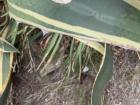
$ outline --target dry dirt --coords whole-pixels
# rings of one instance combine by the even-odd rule
[[[20,62],[16,68],[17,69],[13,76],[13,83],[7,105],[82,105],[80,104],[89,105],[90,103],[90,94],[91,88],[93,81],[93,79],[90,75],[88,78],[88,76],[83,79],[81,83],[79,83],[79,82],[76,75],[71,76],[70,78],[65,80],[65,82],[62,80],[64,79],[66,70],[65,70],[62,65],[60,68],[51,67],[56,64],[50,64],[47,70],[55,68],[54,70],[49,70],[53,72],[51,72],[47,75],[45,77],[41,77],[37,71],[36,73],[36,66],[40,61],[41,60],[39,56],[38,56],[40,52],[37,52],[41,50],[40,49],[36,50],[32,50],[32,52],[33,60],[31,61],[29,54],[29,53],[26,48],[26,50],[24,50],[24,54]],[[34,49],[38,48],[39,47],[35,45],[33,48]]]
[[[12,86],[10,95],[8,100],[7,105],[90,105],[90,96],[91,88],[93,80],[89,77],[84,78],[83,82],[84,83],[80,84],[75,76],[71,76],[62,86],[60,86],[64,77],[65,71],[62,67],[56,70],[43,78],[40,77],[37,72],[36,73],[34,68],[34,64],[38,63],[40,58],[39,59],[38,54],[35,53],[33,56],[33,60],[37,62],[32,62],[28,59],[30,58],[26,52],[25,50],[24,55],[24,56],[19,65],[18,71],[14,74],[13,81],[13,86]],[[140,105],[140,61],[137,56],[136,52],[122,49],[123,48],[113,47],[113,56],[114,68],[113,70],[114,74],[107,87],[104,94],[104,100],[105,104],[103,105]]]
[[[117,48],[118,49],[114,49],[114,70],[114,74],[111,81],[110,82],[106,90],[105,97],[106,104],[104,105],[140,105],[140,61],[136,52],[132,51],[127,51],[123,49]]]

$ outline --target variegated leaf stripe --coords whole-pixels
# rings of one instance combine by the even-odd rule
[[[89,39],[83,36],[81,36],[80,38],[77,36],[73,34],[70,34],[70,36],[73,36],[74,38],[76,39],[83,42],[84,43],[95,49],[96,50],[102,54],[103,54],[104,51],[103,52],[104,49],[101,44],[92,40],[89,41]],[[62,34],[66,34],[69,35],[69,33],[63,32],[58,30],[54,30],[54,29],[49,29],[45,27],[35,23],[35,22],[33,23],[29,21],[28,22],[25,22],[27,20],[19,19],[19,17],[14,16],[14,14],[12,14],[10,11],[11,17],[13,17],[13,18],[16,17],[15,19],[19,21],[21,21],[28,24],[30,24],[37,27],[40,27],[41,29],[47,30],[52,32],[62,33]],[[89,42],[92,42],[92,43],[89,43]],[[74,36],[76,36],[75,38]],[[86,39],[86,40],[83,40]],[[96,40],[96,39],[93,39]],[[19,20],[18,19],[19,19]],[[23,21],[22,20],[23,20]],[[88,40],[87,39],[88,39]],[[88,42],[88,43],[87,42]]]
[[[53,19],[42,15],[29,9],[21,7],[20,6],[10,2],[14,0],[8,0],[9,7],[10,9],[9,13],[11,17],[21,22],[29,24],[35,26],[44,30],[46,30],[60,33],[69,35],[74,37],[81,36],[79,37],[84,38],[90,40],[95,40],[101,42],[107,43],[119,46],[126,48],[137,50],[139,50],[140,52],[140,43],[133,41],[124,37],[119,37],[112,34],[113,35],[111,35],[104,33],[93,30],[88,29],[80,26],[75,26],[62,22],[58,20]]]

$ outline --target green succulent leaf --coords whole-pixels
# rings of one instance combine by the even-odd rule
[[[111,44],[119,46],[126,48],[137,50],[140,50],[140,29],[139,31],[140,23],[140,12],[135,8],[126,3],[122,0],[110,0],[106,1],[92,0],[74,0],[71,2],[67,4],[62,4],[56,3],[51,0],[8,0],[9,10],[9,12],[10,16],[20,22],[26,23],[32,25],[33,25],[44,30],[46,30],[64,34],[74,37],[82,38]]]
[[[126,2],[137,9],[140,10],[140,1],[138,0],[122,0]]]
[[[10,81],[12,72],[13,56],[15,52],[19,52],[14,46],[4,39],[4,37],[1,37],[0,40],[0,105],[4,105],[5,102],[8,95],[8,92],[10,88]],[[11,29],[13,30],[16,28]],[[3,36],[5,36],[4,34]]]
[[[0,51],[5,52],[19,52],[14,46],[4,39],[0,38]]]
[[[93,87],[92,94],[92,105],[102,105],[102,100],[101,102],[103,94],[103,93],[106,86],[108,82],[111,78],[113,74],[112,69],[113,71],[113,64],[111,50],[108,45],[107,47],[106,45],[106,47],[102,61],[100,68],[96,77],[95,80]]]
[[[5,97],[6,98],[5,94],[4,93],[6,92],[6,88],[9,88],[6,86],[8,86],[10,79],[12,71],[12,67],[13,57],[13,52],[4,52],[0,51],[0,104],[2,99],[3,101],[1,102],[5,101],[1,98]],[[1,103],[0,105],[2,105]]]

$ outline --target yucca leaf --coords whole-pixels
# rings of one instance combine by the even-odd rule
[[[102,97],[105,87],[106,86],[108,82],[111,78],[113,74],[112,69],[113,71],[113,64],[111,50],[108,45],[107,47],[106,45],[106,47],[102,61],[100,68],[96,77],[95,80],[93,87],[92,94],[92,105],[102,105],[101,98],[102,100]]]
[[[18,50],[8,42],[5,40],[1,38],[0,39],[0,105],[4,105],[5,102],[8,95],[8,91],[10,87],[10,79],[12,71],[13,55],[15,52],[18,52]]]
[[[122,0],[124,1],[131,5],[137,9],[140,10],[140,0]]]
[[[19,52],[14,46],[4,39],[2,38],[0,38],[0,51],[3,52]]]
[[[10,26],[8,27],[12,28],[9,30],[11,30],[10,35],[10,39],[11,37],[10,41],[13,46],[17,37],[18,29],[19,24],[15,21],[13,20],[14,21],[10,21]]]
[[[4,105],[5,102],[8,95],[8,93],[10,86],[10,80],[12,71],[13,55],[15,52],[18,52],[18,50],[5,40],[4,39],[0,39],[0,105]]]
[[[12,71],[12,67],[13,57],[13,52],[4,52],[0,51],[0,103],[2,103],[7,99],[2,99],[3,97],[7,98],[6,97],[5,95],[7,90],[5,89],[10,87],[7,87],[9,83]],[[0,104],[0,105],[4,105],[5,104]]]
[[[99,43],[94,41],[82,39],[83,38],[74,38],[81,42],[85,44],[86,45],[87,45],[92,48],[96,50],[102,54],[103,56],[104,52],[104,47]]]
[[[4,105],[5,102],[8,95],[8,91],[10,87],[10,82],[12,70],[13,56],[13,55],[15,52],[19,52],[14,46],[4,39],[6,35],[2,35],[2,38],[0,38],[0,105]],[[16,28],[11,29],[13,30]],[[13,32],[15,31],[10,31]]]
[[[139,31],[140,23],[140,13],[139,11],[123,1],[124,0],[110,0],[106,1],[94,0],[74,0],[68,4],[64,5],[56,3],[51,0],[8,0],[9,9],[9,13],[11,17],[21,22],[36,26],[37,27],[46,30],[65,34],[70,36],[83,38],[92,40],[96,40],[98,41],[116,45],[126,48],[137,50],[140,50],[140,29]]]
[[[11,83],[10,79],[9,82],[5,90],[1,96],[0,94],[0,105],[5,105],[7,97],[8,97],[9,92],[11,84]]]

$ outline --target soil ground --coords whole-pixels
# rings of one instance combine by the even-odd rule
[[[65,83],[62,82],[65,73],[65,69],[63,69],[63,67],[58,68],[48,75],[42,78],[41,78],[37,72],[35,72],[35,68],[36,64],[41,60],[38,56],[38,52],[37,51],[33,51],[33,62],[32,62],[28,59],[30,58],[25,49],[24,54],[24,55],[19,64],[19,67],[16,73],[14,74],[13,79],[13,83],[7,105],[90,105],[90,96],[93,79],[90,77],[85,77],[82,84],[80,84],[75,76],[71,76]],[[114,74],[112,78],[108,84],[104,93],[104,100],[105,104],[103,105],[140,105],[140,61],[137,56],[136,52],[116,47],[112,47],[113,51],[113,60],[114,64],[113,69]],[[52,68],[54,67],[50,67],[55,64],[53,64],[48,68]],[[34,46],[33,49],[37,49]],[[62,87],[60,84],[63,83]]]

